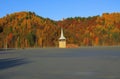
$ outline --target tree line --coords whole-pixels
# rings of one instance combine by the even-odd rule
[[[44,18],[38,15],[37,15],[33,12],[17,12],[15,13],[6,15],[5,17],[1,18],[0,19],[0,48],[4,48],[8,47],[9,48],[17,48],[42,47],[58,47],[58,40],[60,36],[60,28],[62,27],[64,30],[64,34],[66,38],[67,44],[74,44],[80,46],[105,46],[120,45],[120,13],[104,13],[100,16],[84,17],[72,17],[57,21],[52,20],[48,18]]]

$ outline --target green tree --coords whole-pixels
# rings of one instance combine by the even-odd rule
[[[28,32],[27,39],[30,46],[34,46],[36,41],[36,35],[34,33],[30,32],[29,34]]]

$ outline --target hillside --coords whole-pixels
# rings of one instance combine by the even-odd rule
[[[80,46],[107,46],[116,45],[120,45],[120,13],[105,13],[101,16],[86,17],[88,18],[82,17],[66,18],[66,19],[59,21],[55,21],[48,18],[44,18],[35,14],[34,12],[16,12],[18,13],[9,14],[2,18],[0,18],[0,48],[7,48],[5,47],[14,48],[35,47],[57,47],[58,45],[58,40],[60,36],[60,29],[61,27],[64,28],[64,33],[67,39],[67,44],[74,44]]]

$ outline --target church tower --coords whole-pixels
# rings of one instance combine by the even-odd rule
[[[61,35],[59,39],[59,48],[66,48],[66,39],[63,34],[63,29],[61,27]]]

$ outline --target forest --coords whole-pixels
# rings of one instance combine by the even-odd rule
[[[100,16],[81,17],[72,17],[66,18],[62,20],[56,21],[49,18],[45,18],[38,15],[33,12],[28,12],[25,11],[21,12],[17,12],[10,14],[8,14],[0,19],[0,48],[35,48],[54,47],[58,47],[58,42],[60,35],[60,31],[62,27],[64,30],[64,35],[66,38],[67,45],[68,44],[72,44],[76,45],[80,47],[81,46],[116,46],[120,45],[120,13],[116,12],[117,13],[104,13]]]

